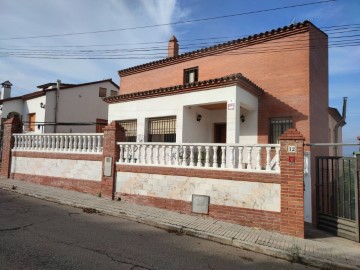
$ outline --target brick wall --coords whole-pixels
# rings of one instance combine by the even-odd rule
[[[125,130],[116,122],[114,121],[104,128],[103,133],[104,131],[103,150],[103,160],[107,157],[112,157],[111,172],[111,176],[102,175],[101,190],[102,196],[110,198],[113,198],[114,194],[115,176],[115,166],[117,160],[119,160],[120,151],[116,143],[119,142],[125,141]],[[105,165],[103,161],[103,172]]]
[[[21,133],[22,131],[22,124],[18,116],[15,116],[10,119],[6,120],[4,123],[3,142],[2,151],[1,172],[1,176],[5,177],[9,177],[10,175],[11,162],[12,154],[11,149],[12,149],[14,145],[14,141],[13,134],[16,133]]]

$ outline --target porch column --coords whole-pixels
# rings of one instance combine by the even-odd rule
[[[227,127],[226,133],[226,143],[239,143],[240,129],[240,99],[238,94],[237,92],[239,91],[236,91],[236,95],[234,95],[234,99],[230,100],[227,101],[226,116],[226,129]]]
[[[143,117],[139,118],[137,118],[137,141],[142,142],[147,142],[147,137],[148,131],[147,133],[146,119]]]

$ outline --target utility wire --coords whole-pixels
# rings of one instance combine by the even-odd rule
[[[126,43],[102,44],[77,45],[14,45],[0,46],[3,48],[7,47],[16,48],[27,47],[25,48],[34,47],[41,47],[47,48],[56,47],[60,47],[62,48],[67,47],[71,48],[72,47],[78,48],[87,47],[96,47],[119,46],[139,45],[160,44],[165,44],[169,41],[151,41],[153,42],[148,42]],[[327,27],[320,27],[320,29],[327,28],[337,28],[333,30],[327,30],[326,33],[330,34],[334,34],[358,31],[360,31],[360,24],[352,24],[355,26],[343,25]],[[210,37],[191,39],[184,39],[180,40],[181,45],[185,45],[188,43],[182,43],[190,41],[190,42],[206,40],[217,40],[222,39],[226,40],[239,39],[239,38],[251,36],[251,34],[243,34],[245,35],[228,36],[214,37]]]
[[[80,54],[92,54],[96,53],[107,54],[117,52],[129,53],[133,53],[156,52],[167,52],[167,48],[164,48],[164,46],[159,46],[155,47],[141,47],[135,48],[109,49],[105,49],[69,50],[70,49],[62,50],[53,50],[33,49],[15,48],[9,49],[0,47],[0,53],[11,53],[15,54],[19,53],[38,54],[67,54],[71,55]],[[319,36],[321,37],[308,38],[304,38],[300,39],[296,36],[291,36],[284,40],[274,40],[270,43],[272,48],[274,44],[284,44],[288,45],[292,43],[298,44],[303,41],[305,46],[309,41],[316,40],[327,39],[327,37]],[[183,49],[193,50],[197,48],[213,46],[220,43],[208,42],[204,42],[200,43],[190,43],[185,46],[180,47]],[[335,42],[348,41],[357,40],[353,38],[360,37],[360,33],[355,35],[345,35],[337,36],[330,38],[330,42]],[[266,44],[266,42],[263,43]]]
[[[113,32],[132,30],[140,29],[153,28],[164,26],[186,24],[214,20],[222,19],[227,18],[247,15],[259,13],[264,13],[274,11],[294,8],[313,5],[322,4],[337,1],[335,0],[327,0],[323,1],[313,2],[307,3],[281,7],[259,10],[233,14],[219,16],[203,18],[174,22],[159,24],[140,26],[124,28],[119,28],[113,29],[92,31],[82,32],[78,32],[59,34],[47,35],[29,36],[17,37],[5,38],[1,38],[0,40],[28,39],[47,38],[65,36],[71,36],[80,35],[93,34]]]

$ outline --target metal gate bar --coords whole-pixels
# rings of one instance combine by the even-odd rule
[[[342,237],[347,238],[359,242],[359,167],[359,159],[352,158],[330,157],[316,157],[316,181],[317,215],[317,223],[319,228]]]

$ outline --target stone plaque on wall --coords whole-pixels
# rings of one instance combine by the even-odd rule
[[[210,197],[205,195],[200,195],[192,194],[192,212],[196,213],[207,214],[208,214],[209,205]]]

